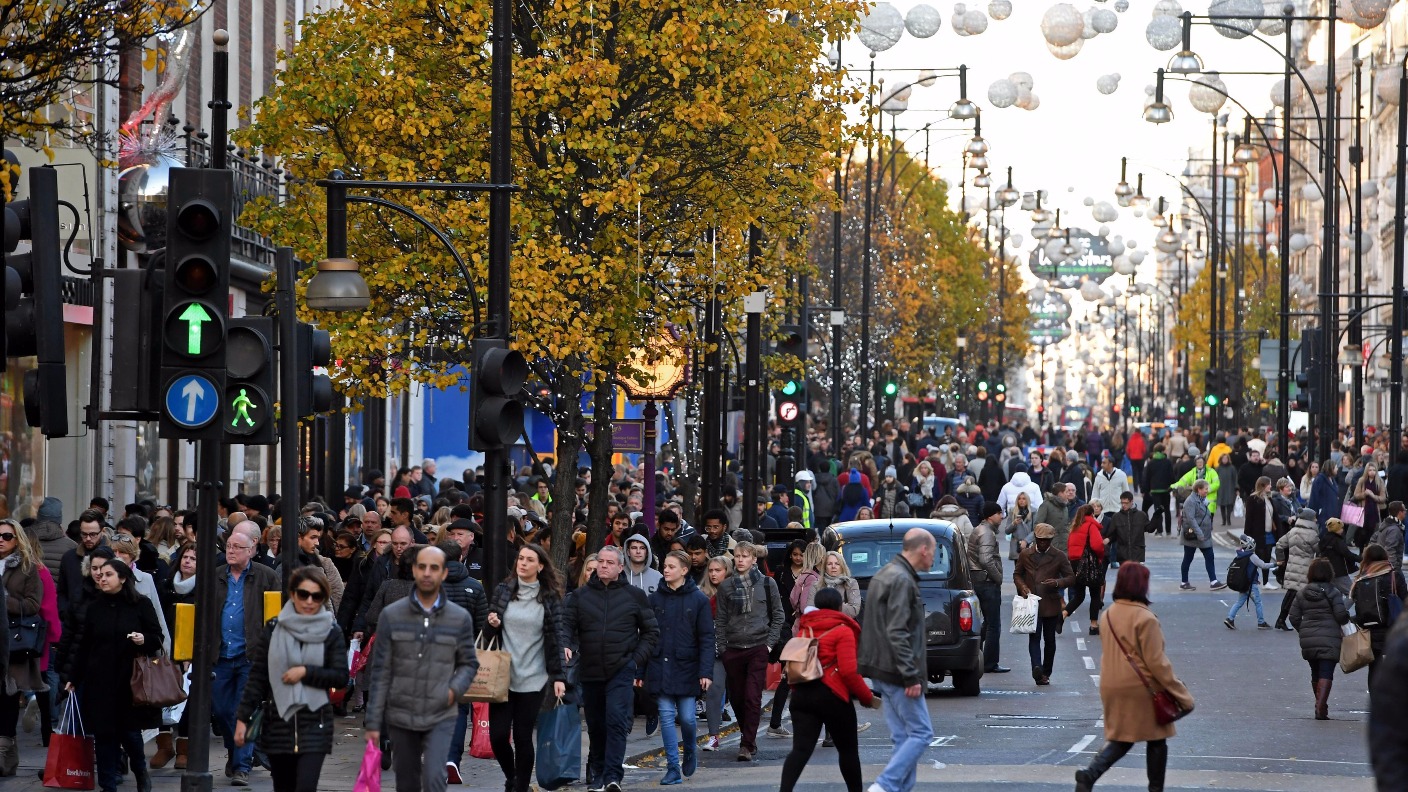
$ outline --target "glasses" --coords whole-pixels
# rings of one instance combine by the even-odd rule
[[[14,541],[16,538],[16,534],[9,532],[0,533],[0,540],[7,541]]]
[[[311,601],[321,603],[326,599],[326,595],[320,590],[310,590],[299,588],[294,591],[297,598],[302,601]]]
[[[227,550],[249,551],[253,549],[253,545],[244,545],[233,543],[227,543]]]

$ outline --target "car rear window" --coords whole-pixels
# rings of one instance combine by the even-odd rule
[[[842,546],[841,550],[852,575],[858,578],[871,578],[902,549],[902,537],[896,536],[896,538],[849,540]],[[934,564],[928,573],[919,573],[920,579],[941,579],[950,577],[952,564],[952,547],[946,540],[937,539]]]

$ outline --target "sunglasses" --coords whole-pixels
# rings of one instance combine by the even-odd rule
[[[7,541],[14,541],[16,538],[16,534],[9,532],[0,533],[0,540]]]
[[[302,601],[311,601],[321,603],[326,599],[326,595],[320,590],[316,590],[312,591],[300,588],[295,590],[295,594],[298,599]]]

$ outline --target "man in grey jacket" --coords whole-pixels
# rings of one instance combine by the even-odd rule
[[[922,528],[912,528],[905,533],[900,553],[872,577],[866,597],[866,617],[862,624],[858,661],[858,672],[872,680],[882,696],[884,711],[894,750],[887,765],[868,792],[910,792],[916,784],[916,767],[933,737],[933,730],[924,697],[927,680],[924,606],[920,595],[918,573],[930,571],[937,547],[934,537]]]
[[[397,792],[443,792],[448,784],[444,758],[447,754],[460,699],[477,673],[478,663],[474,648],[474,622],[468,611],[450,601],[440,590],[447,575],[446,555],[433,545],[418,552],[414,567],[415,589],[413,595],[392,603],[383,610],[377,622],[378,648],[373,657],[370,701],[365,720],[366,738],[378,743],[384,726],[395,749],[392,760]]]
[[[1386,550],[1390,564],[1396,572],[1401,572],[1404,554],[1405,530],[1403,522],[1405,507],[1403,501],[1393,501],[1387,504],[1385,511],[1386,515],[1371,538],[1371,542],[1378,544]]]
[[[1001,508],[995,503],[986,503],[981,514],[981,518],[969,536],[966,549],[966,554],[971,581],[978,598],[984,622],[983,647],[985,673],[1007,673],[1011,669],[998,665],[1001,628],[1001,610],[1003,573],[996,531],[1003,517]]]

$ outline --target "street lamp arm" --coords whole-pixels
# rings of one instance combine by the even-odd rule
[[[360,203],[378,206],[390,209],[417,222],[436,237],[452,256],[464,278],[470,294],[472,316],[476,334],[482,325],[481,302],[475,287],[475,283],[467,266],[452,242],[446,234],[425,218],[407,207],[392,201],[370,196],[348,195],[345,200],[349,203]]]
[[[1289,53],[1283,53],[1278,47],[1267,40],[1254,34],[1245,37],[1260,42],[1282,57],[1288,67],[1297,77],[1305,89],[1310,99],[1315,115],[1318,129],[1323,139],[1324,135],[1324,114],[1308,81]],[[1304,17],[1273,17],[1279,20],[1296,20],[1313,19]],[[1213,27],[1223,27],[1212,22],[1198,22],[1197,24]],[[1197,19],[1213,19],[1210,17],[1190,17]],[[1289,112],[1290,108],[1284,108],[1285,112]]]

